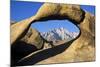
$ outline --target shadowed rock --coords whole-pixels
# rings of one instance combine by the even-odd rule
[[[11,46],[11,64],[14,65],[19,61],[17,60],[19,60],[24,57],[33,52],[43,48],[44,47],[44,43],[50,43],[42,37],[41,36],[39,32],[35,29],[29,28],[29,30],[27,31],[25,36],[20,39]],[[17,24],[15,23],[11,23],[11,25]]]

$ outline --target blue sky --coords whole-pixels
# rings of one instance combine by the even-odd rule
[[[40,7],[43,3],[37,2],[28,2],[16,1],[12,1],[11,4],[11,20],[16,21],[20,21],[24,19],[28,18],[36,14],[36,13]],[[46,32],[50,30],[50,29],[62,27],[67,28],[69,31],[74,32],[78,32],[79,31],[77,27],[69,21],[67,20],[51,20],[49,21],[45,21],[32,24],[31,27],[35,28],[36,29],[40,32]],[[88,6],[84,5],[81,5],[81,7],[82,9],[87,11],[93,14],[95,14],[95,7],[93,6],[86,5]]]

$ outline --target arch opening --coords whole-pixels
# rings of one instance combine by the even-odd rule
[[[72,22],[68,20],[50,20],[46,21],[38,22],[32,24],[31,27],[34,28],[39,31],[42,37],[46,40],[50,42],[53,42],[53,44],[61,42],[65,42],[64,43],[76,38],[79,34],[80,32],[79,28]]]

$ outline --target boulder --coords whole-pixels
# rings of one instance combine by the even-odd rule
[[[11,28],[11,35],[10,33],[11,39],[11,45],[12,45],[20,39],[25,36],[25,35],[29,29],[32,22],[35,21],[35,17],[33,16],[24,20],[22,20],[16,23],[11,25],[10,30]]]
[[[33,28],[30,28],[27,33],[21,40],[22,41],[23,41],[29,44],[34,45],[37,49],[41,49],[43,46],[43,40],[39,32]]]
[[[11,58],[12,62],[11,60],[12,65],[15,65],[18,61],[19,60],[24,57],[31,53],[43,48],[43,42],[44,44],[43,40],[40,35],[38,31],[34,29],[30,28],[29,29],[25,36],[20,39],[11,46]],[[13,24],[15,24],[14,22]]]

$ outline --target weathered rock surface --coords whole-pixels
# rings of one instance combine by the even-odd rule
[[[29,44],[34,45],[37,49],[41,49],[43,45],[43,40],[39,32],[36,30],[32,28],[30,28],[26,35],[20,40],[23,41]]]
[[[16,24],[11,25],[11,32],[10,37],[11,35],[11,45],[12,45],[16,42],[18,41],[16,40],[22,39],[20,38],[24,37],[28,30],[33,20],[34,22],[35,20],[34,21],[35,17],[33,16],[29,18],[16,23]]]
[[[42,38],[40,34],[36,29],[30,28],[29,27],[28,31],[27,31],[25,36],[18,40],[20,41],[17,42],[21,41],[25,42],[29,44],[33,45],[38,49],[40,49],[43,45],[42,46],[43,42]],[[11,23],[11,26],[15,24],[17,23]]]
[[[12,64],[16,63],[17,61],[29,54],[33,52],[42,48],[43,47],[43,43],[44,43],[42,38],[41,38],[40,34],[37,30],[30,28],[29,29],[27,33],[26,31],[26,35],[20,39],[11,46],[11,50],[12,60]],[[15,23],[11,23],[11,25],[17,24]],[[15,35],[16,35],[16,34],[15,33]]]
[[[44,3],[38,11],[36,15],[36,20],[40,21],[38,20],[42,21],[43,20],[56,19],[68,19],[75,22],[80,23],[80,21],[82,21],[84,13],[84,11],[79,7],[81,6],[76,5],[62,4],[49,3],[45,3],[45,5]],[[77,16],[77,17],[76,18],[76,16]]]
[[[90,14],[86,12],[84,20],[79,24],[80,30],[81,32],[79,37],[74,41],[70,44],[69,48],[65,49],[65,51],[60,54],[57,55],[53,57],[51,57],[42,61],[41,61],[38,63],[36,64],[44,64],[55,63],[59,63],[72,62],[87,61],[94,61],[95,59],[95,36],[94,31],[95,27],[94,29],[95,24],[94,26],[95,19],[94,16],[93,16]]]
[[[52,19],[52,20],[58,19],[58,20],[67,19],[71,21],[80,29],[80,33],[78,37],[76,37],[76,39],[73,39],[72,41],[66,43],[61,44],[59,46],[53,47],[53,48],[45,49],[35,53],[33,53],[27,56],[28,56],[21,59],[21,61],[18,63],[18,65],[30,65],[30,64],[32,65],[32,64],[50,64],[50,63],[64,63],[64,62],[76,62],[76,61],[94,61],[95,60],[95,17],[91,14],[90,13],[84,11],[79,6],[76,6],[76,5],[65,5],[65,4],[51,4],[51,3],[45,3],[43,6],[40,7],[39,11],[37,12],[37,14],[35,15],[35,19],[36,21],[46,21]],[[33,39],[32,41],[31,38],[27,38],[27,36],[25,36],[22,40],[24,40],[24,41],[27,40],[26,42],[33,43],[33,41],[35,42],[35,41],[37,41],[36,43],[37,45],[41,45],[39,44],[41,41],[38,40],[41,40],[41,38],[40,35],[36,36],[38,37],[36,40]],[[32,22],[29,21],[27,20],[28,22],[30,22],[30,23],[26,24],[27,22],[24,23],[24,22],[22,24],[19,24],[20,26],[22,26],[22,27],[25,25],[27,26],[20,30],[20,31],[23,30],[24,33],[26,28],[28,29],[29,26]],[[17,23],[16,26],[11,27],[11,31],[13,31],[13,32],[10,33],[13,35],[13,34],[16,33],[16,30],[20,29],[20,27],[19,28],[14,28],[15,27],[17,26]],[[16,42],[16,40],[13,40],[13,39],[18,39],[18,38],[11,38],[11,40],[13,40],[12,42]],[[32,39],[35,35],[33,32]],[[22,36],[22,34],[20,34],[20,36]],[[37,44],[38,41],[40,42]],[[13,30],[12,28],[14,28]],[[18,34],[19,32],[17,32]],[[22,33],[21,31],[20,33]],[[19,35],[17,37],[19,37]],[[31,21],[33,21],[31,20]],[[38,39],[38,38],[40,38]],[[24,39],[26,39],[24,40]],[[23,30],[24,29],[24,30]],[[15,31],[15,32],[14,31]],[[14,33],[13,33],[14,32]],[[16,35],[17,35],[17,34]],[[12,37],[12,36],[11,36]],[[42,56],[42,57],[41,57]]]
[[[82,12],[84,13],[81,9],[81,8],[78,7],[74,5],[73,7],[76,9],[72,10],[70,7],[69,10],[70,11],[65,11],[68,10],[68,8],[63,8],[66,6],[66,7],[69,5],[64,5],[64,7],[62,4],[62,9],[60,10],[58,10],[64,12],[64,15],[67,17],[71,16],[70,19],[74,19],[75,20],[75,24],[78,25],[80,26],[78,26],[80,30],[80,35],[75,39],[77,40],[75,40],[70,44],[69,48],[65,50],[65,51],[60,54],[57,55],[53,57],[51,57],[42,61],[41,61],[38,63],[36,64],[42,64],[57,63],[68,62],[83,61],[94,61],[95,59],[95,17],[91,14],[87,12],[85,12],[84,16],[82,13]],[[79,22],[79,18],[82,19],[83,17],[83,20]],[[44,8],[44,11],[49,9]],[[67,15],[67,13],[70,14],[74,14],[72,15]],[[63,16],[63,14],[60,14],[60,16]],[[78,20],[77,18],[77,17],[79,17]],[[42,9],[41,11],[43,11]],[[53,13],[52,11],[51,13]],[[47,12],[46,14],[48,14]],[[43,6],[42,7],[43,9]],[[63,9],[65,10],[62,10]]]

